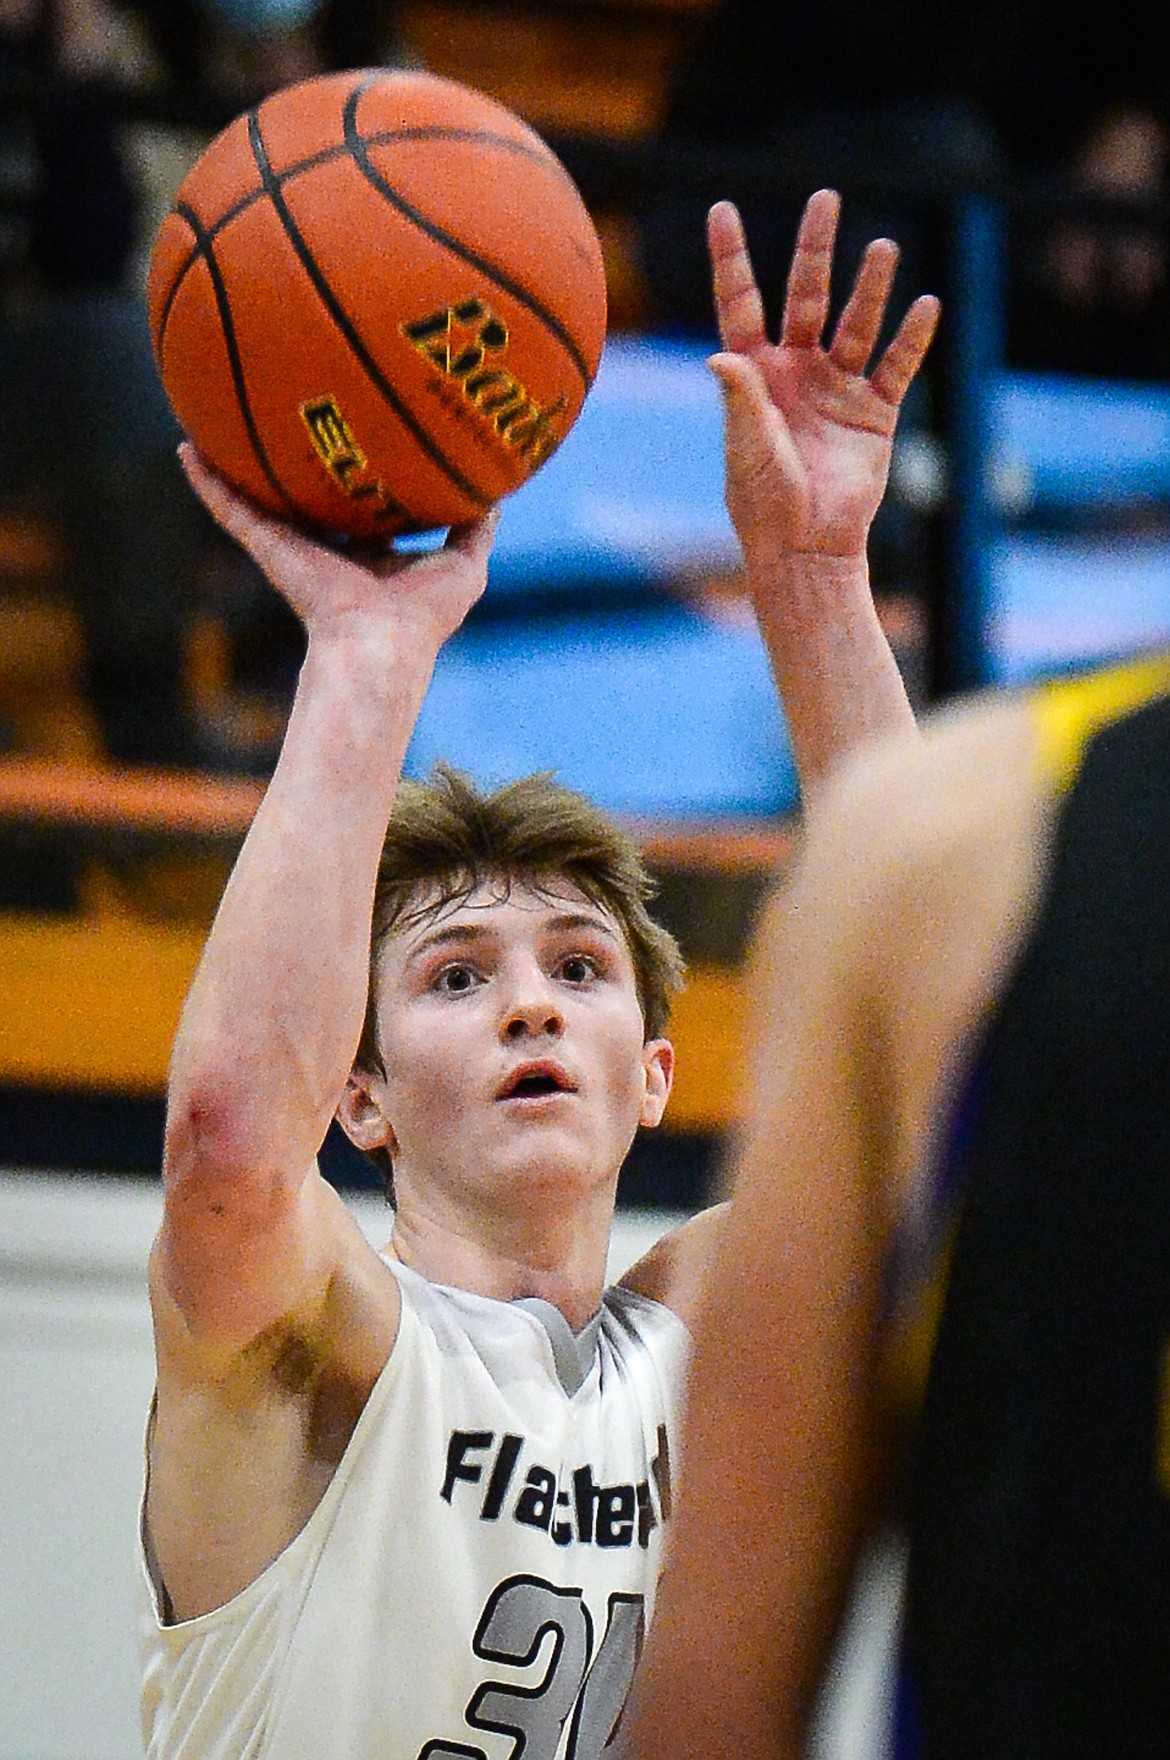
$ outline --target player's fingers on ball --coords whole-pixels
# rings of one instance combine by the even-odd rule
[[[841,199],[834,190],[816,191],[809,199],[802,216],[788,277],[781,339],[786,346],[813,347],[819,343],[828,318],[832,264]]]
[[[296,544],[308,542],[270,517],[260,512],[205,464],[197,452],[188,442],[180,447],[180,461],[190,483],[216,522],[248,552],[266,574],[272,574],[280,556],[288,547],[290,536]]]
[[[180,464],[192,488],[219,524],[236,536],[236,525],[245,514],[246,506],[242,499],[205,461],[189,441],[183,441],[178,450]]]
[[[890,405],[899,404],[920,367],[936,331],[941,311],[940,303],[934,295],[921,295],[909,308],[898,330],[871,374],[871,384],[879,396]]]
[[[871,242],[864,252],[851,293],[837,325],[829,352],[831,360],[843,371],[853,375],[863,372],[876,344],[896,270],[899,252],[892,240],[880,239]]]
[[[712,208],[708,217],[708,242],[712,268],[714,298],[720,338],[724,348],[737,351],[750,350],[766,340],[765,313],[751,261],[740,214],[731,202],[719,202]]]
[[[443,546],[445,550],[458,553],[477,563],[486,564],[493,544],[500,517],[500,508],[492,507],[481,519],[465,524],[451,527]]]
[[[201,497],[208,484],[215,484],[218,480],[203,460],[193,444],[189,440],[184,440],[178,445],[177,454],[180,465],[188,481]]]

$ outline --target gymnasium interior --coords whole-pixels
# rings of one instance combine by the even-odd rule
[[[799,841],[798,783],[723,498],[721,402],[705,361],[717,343],[705,299],[701,221],[711,200],[734,197],[761,243],[760,279],[773,312],[800,202],[824,182],[842,190],[846,220],[909,237],[894,303],[926,288],[944,299],[944,326],[904,412],[870,560],[878,610],[916,708],[1058,675],[1170,638],[1170,280],[1165,176],[1170,110],[1160,150],[1086,171],[1089,159],[877,150],[850,123],[789,138],[702,116],[695,88],[732,82],[716,65],[722,0],[411,0],[290,5],[194,0],[170,8],[118,0],[0,0],[0,374],[8,395],[0,458],[0,1452],[0,1760],[134,1760],[138,1739],[132,1550],[153,1365],[144,1266],[158,1218],[165,1081],[171,1040],[215,907],[275,759],[300,658],[300,631],[267,587],[195,510],[173,457],[176,436],[150,361],[142,294],[152,240],[180,179],[214,133],[259,92],[329,65],[413,65],[472,84],[509,105],[552,143],[582,191],[603,243],[610,335],[584,414],[553,460],[505,504],[486,598],[443,653],[408,756],[407,773],[424,777],[440,758],[484,781],[552,769],[636,830],[689,968],[670,1026],[679,1068],[665,1128],[638,1139],[622,1175],[611,1268],[622,1270],[669,1225],[720,1195],[723,1157],[741,1108],[746,956],[758,908]],[[899,1575],[894,1543],[866,1562],[817,1728],[817,1760],[881,1760]],[[373,1239],[388,1228],[376,1175],[334,1127],[321,1163]],[[1116,269],[1090,288],[1076,268],[1088,258]],[[1101,89],[1100,112],[1118,115],[1119,92]]]

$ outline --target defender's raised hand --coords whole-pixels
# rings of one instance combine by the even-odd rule
[[[937,325],[940,304],[925,294],[911,304],[893,339],[871,366],[898,259],[897,245],[885,238],[871,242],[864,254],[850,295],[827,345],[831,273],[840,202],[836,192],[821,189],[806,204],[794,250],[779,341],[771,342],[738,211],[723,201],[710,210],[708,235],[722,352],[710,361],[725,397],[727,501],[749,565],[777,561],[783,552],[817,553],[838,558],[863,554],[868,532],[886,487],[893,436],[901,403],[925,355]]]

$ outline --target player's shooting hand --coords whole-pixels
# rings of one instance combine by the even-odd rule
[[[318,541],[302,530],[262,512],[207,467],[190,443],[180,446],[180,461],[192,487],[222,529],[237,541],[296,612],[310,634],[343,629],[353,634],[378,631],[436,649],[457,629],[486,586],[487,568],[498,516],[494,510],[472,525],[452,529],[443,548],[418,554],[359,547],[344,552]]]
[[[827,345],[831,270],[840,203],[836,192],[821,189],[806,204],[794,250],[779,341],[771,344],[740,217],[732,203],[718,202],[709,215],[708,236],[722,351],[710,361],[724,394],[727,503],[749,564],[797,551],[846,558],[864,553],[868,532],[886,486],[894,432],[902,400],[923,359],[938,323],[939,303],[932,295],[919,296],[908,309],[893,339],[871,366],[898,259],[897,245],[883,238],[867,246],[849,297]]]

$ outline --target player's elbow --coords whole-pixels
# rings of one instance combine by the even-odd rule
[[[257,1164],[254,1139],[254,1121],[231,1073],[205,1070],[171,1082],[168,1097],[163,1160],[164,1187],[169,1200],[197,1186],[239,1190],[250,1172],[254,1183]]]

